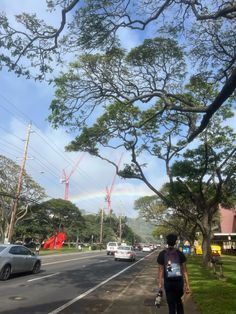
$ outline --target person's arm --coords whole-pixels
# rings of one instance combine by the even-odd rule
[[[182,265],[183,274],[184,280],[184,289],[186,294],[190,293],[190,290],[189,281],[187,267],[185,261]]]
[[[163,289],[164,275],[164,266],[159,264],[158,271],[158,279],[157,277],[158,281],[158,285],[159,289]]]

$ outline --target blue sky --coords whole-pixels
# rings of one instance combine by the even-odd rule
[[[26,163],[26,170],[33,178],[37,182],[45,189],[49,197],[58,198],[64,198],[64,184],[60,184],[63,168],[68,175],[73,168],[81,153],[66,153],[64,150],[65,145],[69,143],[72,137],[62,129],[55,130],[51,128],[47,120],[50,102],[53,98],[53,87],[44,82],[40,83],[20,77],[3,69],[0,73],[0,80],[1,84],[0,95],[0,154],[10,158],[19,164],[22,163],[20,159],[23,155],[24,143],[29,122],[32,121],[32,132],[30,136],[28,159]],[[86,154],[73,174],[70,179],[69,199],[81,208],[89,212],[97,212],[102,206],[106,211],[105,192],[106,186],[110,187],[115,174],[115,169],[107,163]],[[133,210],[133,204],[135,199],[145,195],[152,194],[148,188],[140,181],[128,180],[124,180],[116,177],[114,188],[112,195],[112,207],[115,213],[133,217],[137,216],[137,212]],[[13,15],[22,12],[23,10],[37,13],[41,18],[47,18],[49,15],[45,13],[45,1],[41,0],[21,0],[19,5],[19,0],[1,0],[0,5],[0,10],[5,11],[8,17],[14,22]],[[149,173],[154,175],[153,180],[156,186],[161,186],[164,180],[160,165],[156,165],[154,161],[145,160],[150,163],[149,169]],[[133,46],[138,42],[139,38],[127,31],[123,31],[120,38],[128,43],[127,49]],[[49,18],[52,23],[57,23],[57,13],[55,12],[54,16]],[[121,156],[113,154],[114,161],[118,161]],[[121,161],[125,161],[125,157]]]
[[[53,87],[44,82],[37,82],[20,77],[3,69],[0,73],[1,86],[0,93],[0,154],[5,155],[20,164],[19,158],[23,156],[24,142],[28,125],[31,120],[33,132],[30,136],[30,143],[26,170],[33,178],[37,182],[44,187],[49,197],[58,198],[64,198],[64,185],[60,183],[63,168],[68,175],[73,168],[81,153],[66,153],[63,148],[74,138],[63,129],[53,130],[47,121],[48,109],[54,93]],[[102,207],[106,209],[105,194],[106,186],[110,187],[115,174],[115,169],[107,163],[86,154],[70,179],[69,199],[88,212],[96,212]],[[150,190],[141,182],[136,180],[124,180],[116,177],[112,198],[112,207],[115,213],[132,217],[137,216],[137,212],[133,210],[133,202],[139,197],[152,194]],[[59,11],[51,15],[45,11],[46,5],[44,0],[0,0],[0,10],[5,11],[8,17],[14,23],[14,15],[23,11],[35,13],[43,19],[49,20],[51,24],[57,26],[59,22]],[[166,180],[161,162],[148,158],[142,161],[149,164],[147,176],[158,189]],[[123,29],[120,33],[121,41],[126,48],[130,49],[141,42],[143,33],[136,33]],[[235,117],[226,123],[236,128]],[[120,155],[116,153],[112,153],[113,160],[118,162]],[[126,156],[124,156],[122,162],[125,162]]]

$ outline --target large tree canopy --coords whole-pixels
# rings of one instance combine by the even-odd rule
[[[1,218],[0,229],[0,240],[4,241],[3,240],[10,222],[12,206],[16,195],[17,187],[17,178],[20,172],[20,167],[14,162],[8,158],[4,156],[0,155],[0,214]],[[29,205],[36,203],[42,199],[46,196],[44,189],[40,186],[26,173],[24,173],[22,181],[22,189],[18,204],[16,215],[16,225],[27,216]]]
[[[235,89],[236,85],[235,50],[236,10],[235,1],[212,0],[208,1],[164,0],[137,1],[133,0],[108,0],[66,1],[56,0],[47,2],[50,9],[61,8],[61,22],[58,27],[49,26],[34,15],[24,14],[16,16],[21,28],[13,30],[6,16],[1,15],[0,39],[3,52],[0,59],[1,66],[6,66],[20,75],[42,79],[55,67],[55,63],[61,64],[68,59],[73,60],[67,70],[54,80],[57,89],[51,107],[50,121],[56,127],[63,126],[76,129],[78,136],[67,148],[71,150],[83,150],[112,163],[122,177],[142,180],[167,206],[173,205],[171,194],[163,193],[148,177],[145,172],[147,165],[144,158],[157,158],[164,161],[167,174],[170,180],[170,191],[174,193],[173,187],[177,187],[176,180],[185,194],[191,195],[188,200],[193,215],[200,215],[199,225],[208,241],[211,227],[207,228],[207,220],[210,224],[219,203],[230,199],[229,195],[233,190],[235,166],[235,150],[232,145],[235,141],[235,136],[229,128],[221,129],[223,119],[230,117],[230,105],[235,107]],[[126,150],[130,157],[122,171],[111,159],[109,154],[103,155],[105,148]],[[137,43],[130,48],[121,38],[124,34],[128,41],[132,34],[136,35]],[[199,142],[195,151],[186,151],[186,146],[199,135]],[[177,198],[173,207],[180,209],[181,198]],[[184,164],[178,163],[172,164],[179,157],[184,158]],[[197,166],[197,170],[193,168],[192,162]]]
[[[77,235],[81,229],[84,224],[84,219],[78,207],[69,201],[61,199],[51,199],[41,203],[31,206],[30,210],[24,221],[20,223],[16,231],[17,231],[18,237],[22,237],[26,235],[30,238],[35,238],[40,241],[44,240],[57,232],[62,231],[66,233],[68,241],[69,240],[75,241]]]
[[[179,89],[172,90],[168,84],[169,76],[169,68],[164,74],[162,68],[159,77],[163,74],[160,82],[151,73],[148,80],[144,77],[141,83],[145,80],[147,84],[140,86],[140,82],[132,80],[136,74],[139,78],[150,70],[152,59],[147,60],[145,45],[134,63],[135,69],[130,79],[122,71],[123,67],[118,67],[121,57],[119,52],[113,63],[115,72],[114,77],[109,75],[99,80],[102,69],[98,67],[98,60],[101,67],[101,61],[95,56],[93,63],[94,76],[99,75],[96,81],[101,82],[96,87],[100,89],[100,95],[103,101],[110,101],[109,95],[118,96],[118,100],[132,102],[138,98],[144,103],[154,98],[165,98],[167,110],[171,109],[177,112],[185,111],[198,113],[200,120],[189,135],[189,142],[206,127],[213,114],[217,111],[234,92],[236,87],[235,48],[236,10],[235,1],[212,0],[208,1],[162,0],[139,1],[133,0],[118,0],[114,1],[100,0],[89,0],[85,1],[73,0],[47,0],[48,9],[53,13],[55,8],[59,13],[60,19],[57,25],[50,25],[33,14],[25,13],[20,14],[15,18],[19,27],[11,25],[3,12],[0,16],[0,40],[2,51],[0,58],[0,65],[14,71],[19,75],[34,76],[39,79],[43,79],[45,75],[55,68],[55,63],[65,62],[69,56],[75,59],[83,52],[99,51],[109,51],[120,44],[125,45],[119,38],[123,30],[128,30],[126,38],[136,32],[136,37],[152,39],[155,35],[166,39],[174,38],[183,52],[187,67],[187,72],[196,77],[200,77],[206,83],[219,84],[218,93],[208,103],[196,102],[187,102],[186,98],[178,97]],[[54,123],[69,118],[79,110],[81,114],[90,115],[94,107],[101,104],[96,92],[92,95],[91,86],[87,84],[82,84],[83,92],[79,89],[74,91],[74,97],[70,98],[63,107],[52,107]],[[123,81],[111,80],[112,86],[107,91],[107,79],[115,78],[120,73]],[[84,81],[80,80],[77,85],[74,79],[75,88]],[[87,94],[86,100],[80,98]],[[123,88],[126,84],[125,94]],[[133,53],[138,53],[134,48]],[[162,89],[158,83],[162,83]],[[78,124],[82,121],[78,118]],[[128,87],[131,92],[127,93]],[[172,49],[167,51],[171,53]],[[148,84],[149,88],[145,90]]]

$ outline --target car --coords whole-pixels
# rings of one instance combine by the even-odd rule
[[[22,245],[12,244],[0,244],[0,280],[5,280],[9,279],[10,275],[13,274],[26,272],[30,272],[34,274],[39,273],[41,268],[41,261],[40,257],[36,255],[30,250],[26,247]]]
[[[114,259],[115,261],[120,260],[126,260],[135,261],[136,259],[136,254],[134,250],[133,246],[129,246],[128,245],[124,246],[119,246],[117,250],[114,254]]]
[[[142,250],[142,245],[139,243],[135,243],[134,245],[134,249],[140,251]]]
[[[107,255],[114,255],[115,252],[120,245],[120,244],[121,243],[117,242],[113,241],[115,242],[109,242],[107,245]]]
[[[149,246],[151,245],[144,245],[142,251],[145,252],[151,252],[152,250],[153,249]]]

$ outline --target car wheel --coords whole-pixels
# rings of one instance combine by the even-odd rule
[[[117,261],[117,258],[113,259],[116,261]]]
[[[40,272],[41,266],[41,264],[38,260],[34,265],[32,271],[33,274],[36,274]]]
[[[4,281],[7,280],[8,280],[9,276],[10,278],[11,270],[11,266],[9,265],[5,265],[2,269],[0,273],[0,280]]]

